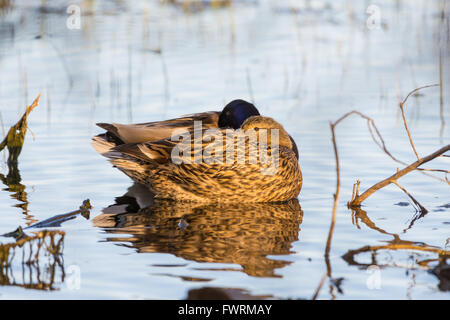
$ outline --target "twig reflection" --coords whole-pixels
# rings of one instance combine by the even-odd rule
[[[29,203],[27,197],[26,186],[21,183],[21,177],[20,172],[18,168],[17,161],[12,163],[8,163],[8,173],[6,176],[0,173],[0,179],[7,188],[3,189],[4,190],[10,192],[12,198],[16,199],[19,203],[14,206],[20,208],[21,208],[25,217],[26,215],[27,225],[31,225],[33,223],[37,221],[34,216],[30,214],[28,207]]]
[[[13,243],[4,244],[0,244],[0,286],[15,286],[28,289],[47,290],[56,290],[55,284],[64,282],[65,274],[62,256],[64,245],[64,241],[65,233],[57,230],[45,230],[37,232],[32,236],[28,236],[24,234]],[[17,273],[21,273],[21,277],[17,277]],[[22,279],[21,281],[16,279]]]
[[[440,282],[438,288],[443,291],[450,291],[450,267],[447,262],[450,258],[450,251],[421,242],[401,240],[398,234],[391,233],[377,226],[368,216],[366,212],[360,208],[356,208],[352,212],[354,223],[359,227],[358,221],[362,222],[371,229],[383,234],[392,236],[393,240],[385,241],[385,245],[365,246],[357,249],[349,250],[341,257],[350,265],[357,266],[360,268],[366,269],[374,265],[383,268],[389,267],[404,268],[411,270],[419,269],[428,271],[439,279]],[[403,250],[410,253],[412,263],[404,264],[396,262],[391,262],[383,263],[378,261],[377,257],[380,252],[393,252]],[[357,262],[357,256],[366,253],[370,253],[370,262]],[[429,258],[430,253],[439,256],[436,258]]]

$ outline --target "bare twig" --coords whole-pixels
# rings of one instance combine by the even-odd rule
[[[402,162],[393,156],[387,149],[383,139],[373,120],[359,111],[354,110],[345,114],[334,122],[330,122],[331,132],[336,164],[336,191],[334,195],[334,201],[331,222],[324,255],[327,268],[327,272],[323,275],[315,292],[312,298],[314,301],[318,296],[324,284],[327,277],[336,285],[339,292],[340,292],[339,284],[342,279],[333,280],[331,276],[331,266],[329,256],[336,220],[338,202],[340,191],[340,170],[339,159],[335,134],[335,127],[342,121],[350,115],[355,114],[367,120],[368,129],[374,142],[387,154],[394,160],[398,162]],[[347,205],[353,209],[358,210],[362,201],[378,190],[391,183],[395,184],[410,197],[413,202],[419,207],[423,214],[429,212],[397,182],[397,179],[410,172],[417,169],[421,165],[438,157],[450,150],[450,144],[429,155],[421,159],[416,150],[409,131],[404,113],[404,106],[409,96],[421,89],[437,85],[430,85],[418,88],[410,92],[400,104],[405,127],[409,137],[411,145],[416,155],[418,160],[414,163],[401,170],[397,169],[397,173],[371,187],[359,196],[360,179],[353,187],[352,200]],[[432,171],[441,171],[447,173],[449,172],[445,170],[440,170],[426,169]],[[398,240],[398,236],[394,234],[394,241]],[[333,285],[330,285],[330,292],[332,293]],[[376,252],[379,248],[374,248]],[[447,176],[446,181],[448,182]]]
[[[341,119],[334,123],[330,122],[330,126],[332,135],[332,139],[335,157],[336,165],[336,191],[334,195],[334,203],[333,205],[331,222],[328,235],[327,240],[324,257],[327,268],[327,272],[322,278],[312,298],[314,300],[317,298],[324,283],[326,278],[332,279],[331,274],[331,264],[329,259],[329,255],[331,248],[332,237],[334,232],[335,225],[337,212],[338,201],[340,192],[340,170],[339,159],[334,129],[337,124]]]
[[[336,192],[334,195],[334,201],[332,213],[332,219],[328,236],[325,253],[325,256],[328,257],[329,255],[331,244],[334,229],[335,225],[336,215],[338,202],[340,191],[340,170],[339,159],[334,129],[336,124],[334,124],[330,122],[330,126],[332,133],[332,138],[335,156],[336,166]]]
[[[417,88],[408,93],[406,97],[400,102],[403,106],[405,104],[410,96],[414,94],[418,91],[426,88],[440,86],[439,84],[431,84],[433,85],[428,85],[420,87]]]
[[[440,84],[432,84],[434,85],[429,85],[420,87],[413,90],[406,96],[404,100],[399,103],[399,106],[401,111],[404,124],[405,128],[407,132],[410,143],[413,150],[418,160],[420,160],[420,158],[414,145],[409,128],[408,127],[406,119],[404,110],[404,106],[410,96],[415,93],[422,89],[431,87],[440,86]]]
[[[399,104],[405,128],[408,135],[411,146],[418,160],[412,164],[401,170],[397,169],[397,173],[372,186],[361,195],[358,194],[359,181],[358,181],[356,191],[354,186],[351,200],[348,204],[349,207],[359,207],[362,202],[373,193],[391,183],[394,183],[402,189],[413,201],[420,209],[421,211],[426,213],[428,211],[422,206],[402,187],[398,184],[397,179],[414,170],[438,171],[448,174],[449,170],[435,169],[427,169],[417,168],[421,165],[433,159],[441,156],[445,156],[444,153],[450,150],[450,144],[444,147],[422,159],[420,157],[417,152],[408,127],[404,111],[404,106],[410,96],[422,89],[437,86],[440,84],[434,84],[417,88],[408,93],[408,94]],[[372,138],[382,150],[389,155],[393,159],[398,162],[404,163],[392,156],[386,148],[383,140],[372,119],[356,111],[351,111],[337,120],[335,124],[337,124],[351,114],[357,114],[368,120],[368,125]],[[371,129],[371,125],[373,125],[380,140],[381,141],[377,141]],[[447,176],[444,181],[449,182]]]
[[[409,130],[405,116],[403,105],[404,104],[400,103],[400,108],[404,124],[406,130],[408,135],[411,146],[418,160],[420,160],[420,158],[415,147]]]
[[[366,199],[375,192],[380,189],[392,183],[401,177],[414,170],[421,165],[430,161],[438,157],[444,153],[450,150],[450,144],[445,146],[431,154],[411,164],[405,168],[399,171],[393,175],[377,183],[371,187],[359,196],[357,196],[348,203],[348,207],[358,207]]]
[[[394,157],[391,152],[387,148],[385,142],[380,132],[376,126],[374,120],[366,115],[356,110],[352,110],[344,115],[335,122],[335,126],[336,125],[351,115],[355,114],[368,121],[367,122],[368,129],[372,139],[382,151],[383,151],[392,159],[400,164],[407,165],[407,163]],[[431,169],[417,168],[417,170],[424,171],[437,172],[450,173],[450,170],[435,169]],[[443,182],[447,182],[445,180],[435,176],[421,172],[428,176],[439,180]],[[376,134],[375,136],[374,131]]]
[[[424,214],[428,213],[428,210],[419,203],[410,193],[395,180],[391,182],[393,183],[399,187],[413,202],[417,207],[419,207],[421,213]]]
[[[82,215],[84,218],[89,219],[90,211],[92,208],[89,199],[85,199],[79,209],[68,213],[57,215],[40,222],[36,223],[23,229],[34,228],[41,228],[57,226],[68,220],[74,219],[77,215]]]

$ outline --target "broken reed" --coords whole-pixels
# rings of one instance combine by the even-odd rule
[[[31,112],[38,104],[41,95],[40,93],[31,105],[27,107],[25,112],[18,122],[13,126],[9,130],[6,136],[0,144],[0,151],[7,147],[9,153],[8,160],[8,164],[17,163],[19,155],[20,155],[25,138],[27,129],[27,121],[28,117]]]

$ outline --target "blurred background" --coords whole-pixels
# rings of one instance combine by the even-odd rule
[[[267,0],[57,1],[0,0],[0,123],[2,138],[40,92],[39,106],[29,115],[29,129],[19,163],[20,178],[12,183],[7,178],[6,152],[2,152],[1,170],[4,186],[0,194],[0,234],[76,209],[88,197],[94,207],[89,220],[79,218],[49,229],[64,232],[64,249],[49,261],[41,259],[37,266],[23,269],[24,261],[2,262],[0,298],[125,298],[180,299],[201,288],[214,287],[235,294],[266,298],[312,298],[324,274],[330,275],[318,295],[319,299],[449,298],[448,257],[450,213],[449,185],[443,173],[433,173],[434,179],[417,172],[402,178],[401,183],[430,212],[419,219],[417,209],[396,186],[387,187],[366,201],[363,212],[353,212],[345,206],[351,197],[353,183],[360,178],[362,190],[392,174],[401,165],[393,161],[372,142],[365,121],[356,117],[347,119],[336,130],[341,163],[341,197],[329,262],[323,259],[335,189],[335,163],[329,122],[354,109],[372,117],[394,156],[408,163],[415,161],[397,103],[416,87],[437,84],[410,97],[404,111],[419,155],[426,156],[450,141],[450,5],[444,0],[383,1]],[[94,151],[89,140],[100,131],[95,122],[137,123],[162,120],[190,113],[222,109],[227,102],[238,98],[253,102],[262,113],[280,121],[297,142],[304,181],[298,202],[285,207],[245,208],[241,206],[226,208],[159,207],[131,218],[129,200],[116,200],[134,188],[130,180]],[[421,245],[421,249],[363,251],[343,260],[342,255],[368,245],[387,245],[395,244]],[[438,158],[425,167],[450,170],[449,158]],[[129,206],[123,213],[104,209],[121,202]],[[3,247],[9,251],[15,239],[0,238]],[[218,231],[236,226],[241,228],[224,234]],[[369,285],[376,275],[379,286]]]

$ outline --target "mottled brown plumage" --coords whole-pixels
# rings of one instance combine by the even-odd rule
[[[108,133],[94,137],[93,145],[103,155],[110,159],[111,163],[137,182],[146,185],[155,195],[156,199],[170,199],[179,201],[212,202],[272,202],[285,201],[297,197],[302,185],[302,176],[294,148],[295,143],[280,124],[268,117],[254,116],[247,119],[238,130],[217,128],[217,113],[205,113],[183,118],[132,126],[132,140],[125,125],[118,126],[102,124],[101,127],[107,129]],[[201,130],[194,132],[194,120],[202,119]],[[271,136],[278,132],[279,144],[272,145]],[[142,126],[144,141],[139,141],[139,126]],[[177,138],[172,136],[179,128],[183,134]],[[267,148],[263,148],[264,138],[263,131],[267,137]],[[152,139],[150,132],[159,132],[156,139]],[[180,153],[181,146],[188,148]]]

